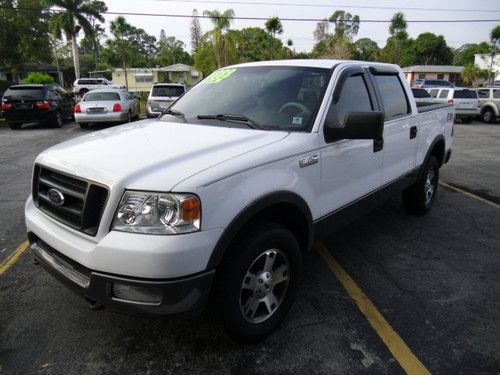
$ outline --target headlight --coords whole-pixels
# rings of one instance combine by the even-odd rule
[[[201,202],[197,196],[190,194],[178,194],[126,191],[119,205],[113,221],[112,229],[137,233],[160,234],[179,234],[193,232],[200,230],[201,212]]]

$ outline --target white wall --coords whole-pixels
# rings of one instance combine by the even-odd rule
[[[474,63],[480,68],[483,69],[488,69],[489,71],[491,60],[490,56],[484,54],[475,54],[475,59]],[[493,61],[493,66],[492,68],[495,73],[495,80],[500,80],[500,55],[496,55]]]

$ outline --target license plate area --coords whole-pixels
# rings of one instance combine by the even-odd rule
[[[94,108],[89,108],[87,109],[87,113],[92,114],[100,114],[105,112],[105,108],[101,107],[96,107]]]

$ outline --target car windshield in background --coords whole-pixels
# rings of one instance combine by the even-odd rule
[[[84,97],[83,101],[87,102],[88,101],[118,101],[120,100],[120,96],[118,93],[114,92],[100,92],[98,93],[94,92],[90,92]]]
[[[177,97],[181,96],[184,92],[184,87],[178,86],[154,86],[152,92],[152,96],[155,97]]]
[[[25,86],[23,87],[12,87],[7,90],[4,95],[5,99],[13,100],[36,99],[43,99],[45,95],[45,91],[43,87],[39,87],[33,86],[34,87]]]
[[[431,98],[432,96],[424,89],[412,89],[412,91],[414,98]]]
[[[185,94],[171,109],[183,114],[183,117],[170,115],[163,115],[162,120],[215,125],[246,127],[256,127],[269,130],[306,131],[310,129],[315,118],[329,78],[330,69],[302,67],[264,66],[256,67],[226,68],[213,73]]]
[[[477,92],[474,90],[455,90],[454,93],[454,99],[477,99],[478,97]]]

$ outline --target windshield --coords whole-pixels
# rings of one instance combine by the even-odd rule
[[[228,68],[219,70],[213,73],[179,99],[171,109],[183,114],[181,118],[167,114],[161,118],[165,121],[171,121],[228,126],[246,126],[236,123],[234,115],[240,116],[240,122],[251,122],[260,128],[268,130],[305,131],[310,129],[315,118],[329,78],[330,70],[319,68],[270,66]],[[233,115],[230,120],[228,116],[217,119],[206,119],[207,115]]]
[[[4,97],[6,99],[18,100],[29,99],[43,99],[45,95],[44,87],[32,86],[24,86],[22,87],[11,87],[5,92]]]
[[[152,96],[155,97],[177,97],[181,96],[184,92],[184,87],[180,86],[154,86],[152,92]]]
[[[477,99],[478,97],[477,92],[473,90],[455,90],[454,93],[454,98],[457,99]]]
[[[87,102],[88,101],[120,101],[120,96],[118,93],[114,92],[97,92],[99,93],[94,92],[90,92],[84,97],[83,101]]]

